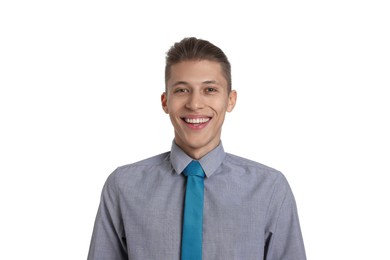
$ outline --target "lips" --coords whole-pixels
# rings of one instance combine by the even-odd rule
[[[211,119],[211,117],[183,117],[182,119],[190,128],[197,129],[201,129],[206,126]]]
[[[184,120],[186,123],[193,124],[200,124],[208,122],[211,119],[207,117],[208,118],[184,118]]]

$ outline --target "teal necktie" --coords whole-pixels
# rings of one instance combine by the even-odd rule
[[[198,161],[192,161],[184,170],[183,172],[187,177],[186,191],[185,196],[184,215],[182,237],[181,260],[202,260],[202,232],[203,222],[204,180],[205,175],[203,169]]]

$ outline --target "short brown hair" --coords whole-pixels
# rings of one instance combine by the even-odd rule
[[[183,61],[196,60],[205,60],[214,61],[220,63],[222,71],[227,82],[228,94],[231,90],[231,66],[226,55],[224,53],[220,48],[205,40],[195,38],[194,36],[189,38],[185,38],[179,42],[177,42],[171,47],[167,53],[166,57],[165,78],[165,84],[167,89],[167,83],[170,76],[171,70],[171,66],[178,63]]]

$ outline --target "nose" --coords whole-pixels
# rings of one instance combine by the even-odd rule
[[[203,98],[201,94],[194,91],[188,97],[188,99],[186,103],[186,108],[192,110],[196,110],[200,109],[204,107],[204,102]]]

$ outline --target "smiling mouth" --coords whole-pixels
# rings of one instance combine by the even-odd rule
[[[184,121],[189,124],[202,124],[207,122],[212,118],[208,118],[209,117],[205,118],[183,118]]]
[[[183,117],[182,120],[190,127],[194,129],[201,129],[207,125],[207,124],[211,119],[211,117],[205,117],[195,118],[191,118]]]

